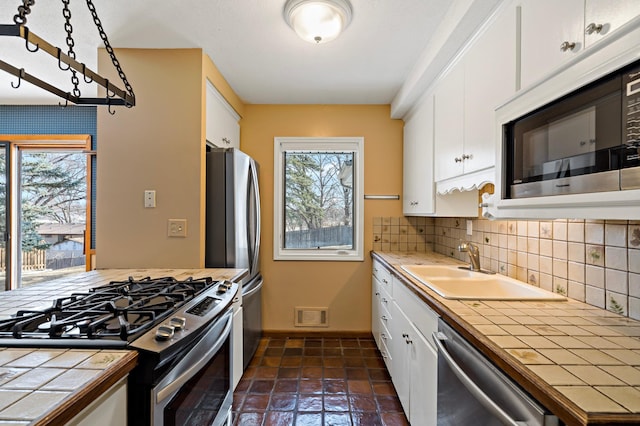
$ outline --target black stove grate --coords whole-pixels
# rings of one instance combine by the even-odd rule
[[[103,339],[131,341],[161,321],[173,312],[205,290],[216,284],[210,277],[196,279],[190,278],[180,281],[171,277],[134,279],[130,278],[124,281],[113,281],[104,286],[93,288],[87,293],[80,293],[54,300],[50,308],[38,311],[30,310],[18,311],[14,317],[0,321],[0,338],[30,339]]]

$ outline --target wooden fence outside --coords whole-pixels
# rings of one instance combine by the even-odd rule
[[[34,250],[26,252],[24,250],[22,253],[22,270],[42,270],[46,269],[46,250]],[[6,271],[6,251],[4,248],[0,248],[0,271]]]

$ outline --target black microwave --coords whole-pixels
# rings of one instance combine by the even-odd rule
[[[503,125],[503,153],[505,198],[520,198],[623,190],[640,188],[640,60],[597,80],[527,114]]]

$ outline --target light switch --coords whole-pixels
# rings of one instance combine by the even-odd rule
[[[187,237],[187,219],[168,219],[168,237]]]
[[[144,193],[144,204],[145,208],[155,208],[156,206],[156,191],[154,190],[145,190]]]

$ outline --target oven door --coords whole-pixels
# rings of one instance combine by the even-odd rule
[[[205,335],[168,374],[152,390],[153,425],[158,426],[212,425],[216,426],[224,424],[227,420],[232,402],[231,380],[232,362],[232,336],[231,332],[233,312],[231,308],[213,322]]]

